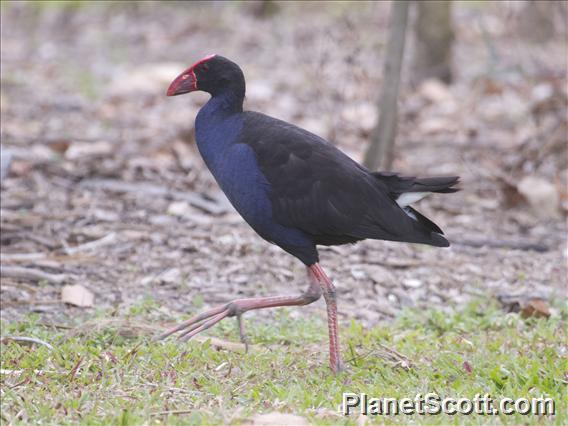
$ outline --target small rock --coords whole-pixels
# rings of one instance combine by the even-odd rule
[[[183,217],[185,216],[189,216],[190,213],[192,209],[191,208],[187,202],[183,201],[176,201],[174,202],[173,202],[168,206],[167,213],[173,216]]]
[[[250,282],[250,276],[246,275],[237,275],[232,277],[231,281],[235,283],[236,284],[243,284],[249,282]]]
[[[518,183],[517,188],[519,192],[527,201],[535,213],[539,218],[546,219],[555,218],[559,217],[559,194],[554,184],[540,177],[534,176],[526,176]]]
[[[389,295],[389,299],[391,294],[392,295],[394,295],[397,299],[399,304],[403,307],[408,307],[415,306],[415,302],[413,298],[415,295],[405,291],[401,289],[392,289],[390,294]]]
[[[172,268],[167,270],[161,274],[157,277],[158,281],[163,284],[172,284],[180,282],[181,278],[181,271],[177,268]]]
[[[220,236],[217,238],[217,242],[222,245],[231,245],[235,243],[235,239],[233,235],[227,234]]]
[[[531,95],[533,102],[541,102],[546,100],[554,95],[554,89],[552,85],[548,83],[543,83],[536,85],[532,90]]]
[[[110,142],[106,141],[96,141],[92,142],[73,142],[65,152],[65,158],[68,160],[76,160],[87,157],[97,157],[104,156],[112,154],[113,150],[113,146]]]
[[[421,96],[432,103],[436,103],[448,101],[452,101],[453,97],[447,85],[440,81],[436,79],[428,79],[421,84],[418,91]]]
[[[143,286],[147,286],[153,282],[155,278],[155,276],[151,275],[149,275],[141,279],[140,284]]]
[[[367,274],[363,270],[354,268],[351,268],[351,274],[355,279],[360,280],[367,278]]]
[[[423,285],[422,281],[421,281],[417,279],[404,279],[402,283],[403,285],[404,286],[408,288],[418,288],[422,286]]]

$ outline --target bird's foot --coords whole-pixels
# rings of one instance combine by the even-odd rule
[[[160,340],[166,338],[175,333],[180,332],[178,338],[182,341],[187,341],[197,334],[210,328],[225,318],[228,317],[236,316],[239,321],[239,330],[241,337],[241,341],[246,345],[248,342],[244,330],[244,325],[240,318],[243,313],[250,310],[276,307],[283,306],[291,306],[304,305],[316,300],[319,295],[316,297],[309,293],[298,296],[279,296],[256,298],[242,299],[238,299],[221,306],[216,307],[195,316],[162,334],[155,339]]]
[[[195,316],[160,335],[155,339],[160,340],[164,339],[175,333],[180,332],[178,339],[182,341],[187,341],[197,334],[210,328],[222,320],[227,317],[236,316],[239,320],[241,335],[244,331],[244,328],[240,319],[241,313],[235,301],[206,311],[200,314]]]

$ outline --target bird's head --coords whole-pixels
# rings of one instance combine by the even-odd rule
[[[214,96],[224,91],[231,90],[236,94],[244,97],[245,87],[244,76],[239,66],[226,58],[219,55],[213,54],[205,57],[184,71],[172,81],[167,91],[167,96],[175,96],[196,91],[204,91],[209,93]]]

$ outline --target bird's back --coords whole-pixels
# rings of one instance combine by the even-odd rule
[[[250,146],[255,153],[259,168],[269,184],[269,197],[271,201],[274,221],[283,226],[299,229],[311,236],[315,244],[331,245],[348,243],[370,238],[423,243],[440,246],[448,245],[447,241],[430,227],[412,217],[399,206],[389,187],[389,181],[371,173],[331,144],[316,135],[288,123],[254,112],[244,112],[243,129],[237,141]]]

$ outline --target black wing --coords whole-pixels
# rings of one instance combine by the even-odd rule
[[[397,205],[385,183],[375,177],[368,171],[325,140],[309,132],[285,122],[255,112],[246,112],[244,126],[239,141],[252,147],[256,154],[259,165],[271,186],[271,199],[274,220],[284,226],[297,228],[312,236],[316,244],[328,245],[349,243],[368,238],[384,239],[397,241],[420,242],[437,245],[448,245],[442,236],[440,241],[409,216]]]

